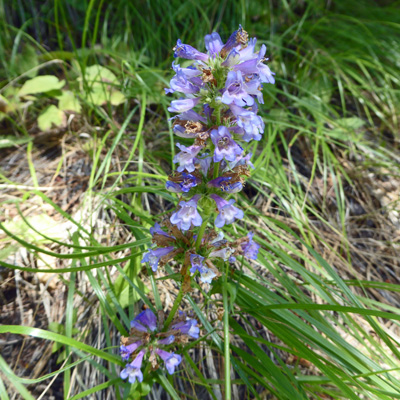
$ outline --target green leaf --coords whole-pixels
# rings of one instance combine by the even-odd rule
[[[140,295],[137,291],[133,290],[123,275],[119,275],[115,282],[114,286],[114,290],[121,307],[123,309],[135,303],[140,299]],[[132,278],[132,282],[143,290],[143,286],[142,282],[137,279],[137,275]],[[124,272],[128,272],[131,267],[132,260],[130,260],[124,268]],[[130,290],[133,293],[130,296]]]
[[[85,79],[89,86],[89,90],[86,94],[86,100],[93,105],[103,105],[108,102],[116,106],[122,104],[126,99],[125,95],[120,91],[116,90],[116,86],[120,84],[115,74],[103,66],[98,65],[94,65],[87,68],[85,72]]]
[[[38,122],[39,128],[43,131],[47,131],[51,129],[54,124],[56,128],[57,127],[66,127],[66,118],[65,113],[54,105],[50,105],[38,118]]]
[[[114,73],[113,73],[108,69],[102,66],[96,64],[86,68],[85,73],[85,78],[88,83],[94,84],[94,86],[98,85],[103,86],[103,82],[108,83],[117,84],[118,80]]]
[[[106,103],[107,99],[108,96],[107,91],[109,91],[106,86],[101,85],[99,86],[93,86],[91,90],[90,89],[86,95],[86,100],[93,105],[102,105]]]
[[[124,94],[121,92],[117,90],[116,90],[112,92],[109,100],[112,105],[117,106],[125,102],[126,98]]]
[[[63,91],[61,96],[58,97],[59,102],[58,104],[58,108],[63,111],[70,111],[80,113],[81,111],[81,106],[78,99],[77,98],[72,91]]]
[[[29,80],[25,82],[21,89],[19,90],[18,95],[20,96],[24,96],[28,94],[32,94],[43,93],[54,90],[58,90],[62,88],[65,84],[65,80],[60,81],[56,76],[50,75],[42,75],[44,76],[39,76]]]
[[[96,85],[87,93],[86,98],[87,101],[94,105],[103,105],[108,102],[116,106],[121,104],[125,102],[126,98],[123,93],[117,90],[114,90],[106,85],[102,85],[98,86]]]
[[[148,395],[151,390],[152,386],[147,383],[144,382],[140,383],[136,382],[135,384],[131,386],[128,399],[133,399],[131,400],[143,398]]]

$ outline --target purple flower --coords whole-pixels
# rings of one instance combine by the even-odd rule
[[[204,115],[205,115],[207,119],[206,121],[210,121],[213,113],[214,109],[209,106],[209,104],[204,104],[203,109]]]
[[[197,321],[196,319],[188,319],[185,321],[183,321],[173,325],[171,327],[172,330],[178,330],[183,334],[188,335],[196,339],[199,338],[199,334],[200,330],[199,327],[196,326],[198,322]]]
[[[274,74],[267,65],[262,62],[266,60],[264,56],[266,52],[266,46],[263,44],[257,58],[252,58],[234,66],[234,71],[240,71],[242,74],[247,75],[258,74],[260,78],[261,82],[269,83],[274,84],[275,80],[273,76]]]
[[[189,192],[191,188],[197,186],[198,182],[199,184],[199,179],[194,176],[190,174],[182,173],[183,180],[180,185],[181,185],[183,192],[187,193],[188,192]]]
[[[176,193],[182,193],[183,191],[179,183],[168,181],[167,180],[165,187],[168,191]]]
[[[146,253],[143,258],[141,262],[149,262],[150,265],[153,271],[156,272],[158,267],[159,262],[161,258],[162,257],[170,253],[174,248],[173,246],[169,246],[169,247],[153,249]]]
[[[196,254],[191,254],[190,257],[190,261],[192,266],[190,270],[190,271],[193,275],[196,271],[202,272],[202,271],[204,268],[203,263],[204,259],[205,258],[201,256]]]
[[[125,378],[129,377],[129,382],[133,384],[134,383],[138,380],[138,382],[142,382],[143,380],[143,375],[140,369],[142,365],[143,358],[146,351],[145,350],[141,350],[138,354],[134,361],[131,363],[126,365],[124,370],[121,371],[120,376],[123,379],[127,379]]]
[[[233,49],[228,55],[228,56],[222,64],[222,66],[231,68],[239,62],[240,58],[240,53],[235,49]]]
[[[175,339],[175,336],[173,335],[172,335],[168,336],[168,337],[164,339],[158,340],[158,344],[165,345],[169,345],[173,343]]]
[[[236,219],[242,219],[244,215],[243,211],[232,205],[236,202],[232,199],[227,201],[215,194],[211,194],[210,197],[214,199],[217,205],[219,213],[215,221],[215,227],[222,228],[226,224],[230,224]]]
[[[231,103],[230,108],[232,112],[237,118],[237,125],[244,130],[243,139],[247,142],[253,139],[259,141],[261,138],[264,131],[264,123],[262,119],[258,115],[251,111],[243,109]]]
[[[212,258],[214,257],[223,259],[225,261],[229,260],[229,259],[234,251],[232,248],[228,247],[224,247],[224,248],[213,251],[209,254],[209,257]]]
[[[166,94],[175,92],[175,91],[184,93],[185,94],[194,94],[198,92],[199,92],[200,88],[192,83],[187,77],[185,73],[181,70],[179,70],[175,76],[171,79],[170,84],[170,89],[166,88],[165,90]]]
[[[176,169],[180,172],[184,171],[185,169],[189,172],[193,172],[195,169],[194,163],[194,159],[199,152],[203,148],[200,146],[196,146],[194,145],[187,147],[177,142],[177,146],[181,151],[174,157],[173,162],[181,165]]]
[[[211,133],[211,138],[214,145],[215,145],[214,156],[213,158],[214,162],[219,162],[224,158],[229,161],[234,161],[237,155],[240,155],[244,150],[233,140],[231,135],[226,127],[220,126],[217,131],[215,128]]]
[[[173,131],[177,136],[185,138],[194,138],[198,135],[195,133],[186,134],[186,129],[182,125],[176,124],[172,127]]]
[[[241,182],[236,182],[232,184],[228,182],[233,178],[231,177],[219,177],[217,178],[212,180],[207,183],[207,186],[217,188],[224,192],[231,193],[236,193],[242,190],[243,186]]]
[[[157,349],[156,352],[165,363],[166,368],[168,372],[168,373],[172,375],[174,373],[175,369],[180,363],[182,361],[182,357],[179,355],[172,352],[172,353],[159,349]]]
[[[243,29],[241,25],[239,25],[239,29],[233,32],[221,50],[221,54],[224,56],[227,54],[233,49],[239,46],[239,45],[243,45],[247,42],[248,36],[247,32]]]
[[[191,200],[187,202],[183,201],[179,202],[180,210],[172,214],[170,218],[171,223],[176,225],[181,231],[185,231],[189,230],[192,224],[195,226],[200,226],[202,223],[202,219],[197,209],[197,203],[201,195],[195,195]]]
[[[154,226],[155,227],[150,228],[150,233],[153,237],[156,234],[158,234],[166,237],[175,239],[174,237],[170,235],[163,231],[159,223],[155,223]]]
[[[210,55],[214,57],[219,54],[223,46],[223,43],[221,39],[219,34],[216,32],[214,32],[210,34],[205,36],[205,46],[208,51]]]
[[[257,259],[259,248],[260,250],[260,245],[256,243],[253,239],[253,235],[255,235],[251,232],[249,232],[247,236],[248,236],[248,241],[241,244],[241,247],[243,251],[245,257],[255,260]]]
[[[256,58],[259,56],[258,55],[254,53],[254,51],[257,39],[255,38],[250,38],[247,45],[245,48],[240,49],[239,54],[240,62],[242,62],[246,61],[250,59]]]
[[[255,168],[253,164],[250,160],[252,156],[252,153],[248,153],[246,156],[240,155],[237,156],[235,160],[229,163],[224,162],[223,166],[221,162],[221,170],[223,171],[227,171],[231,170],[237,166],[241,165],[245,165],[253,169]]]
[[[215,247],[219,247],[226,244],[227,240],[225,239],[224,238],[224,233],[221,231],[220,230],[216,238],[211,241],[210,244],[211,244]]]
[[[177,39],[177,44],[174,48],[174,58],[179,57],[187,59],[192,59],[206,62],[207,61],[208,61],[209,56],[206,54],[198,51],[198,50],[191,46],[186,44],[183,44],[180,39]]]
[[[157,319],[155,315],[150,309],[146,309],[135,317],[131,322],[131,328],[133,328],[143,332],[148,332],[148,328],[151,331],[155,331],[157,328]]]
[[[244,84],[245,89],[248,94],[255,96],[260,104],[264,104],[263,95],[262,91],[263,87],[261,80],[258,75],[254,75],[253,78],[245,83]],[[254,102],[253,107],[257,104],[255,103]]]
[[[230,71],[227,76],[227,79],[225,85],[225,90],[221,98],[221,102],[229,105],[233,103],[239,106],[251,106],[254,102],[254,98],[250,95],[246,89],[246,85],[244,85],[242,74],[240,71]]]
[[[172,120],[176,118],[183,121],[198,122],[207,123],[206,119],[196,112],[192,110],[189,110],[170,119]],[[196,132],[188,132],[186,131],[186,127],[178,123],[177,123],[173,126],[173,130],[176,135],[180,137],[187,138],[194,138],[199,134]]]
[[[207,177],[208,171],[211,165],[212,158],[211,156],[207,156],[207,157],[200,158],[196,158],[196,164],[199,164],[200,166],[201,172],[202,170],[203,175]],[[203,155],[203,156],[208,155],[208,153],[204,154]]]
[[[181,68],[180,65],[173,62],[172,64],[172,68],[175,72],[176,74],[181,73],[183,73],[187,79],[192,79],[197,77],[201,75],[202,73],[201,71],[193,66],[190,66],[186,68]]]
[[[191,188],[195,186],[199,183],[199,179],[194,176],[190,174],[187,174],[183,172],[182,175],[183,180],[179,183],[168,181],[166,183],[166,189],[168,190],[176,193],[189,192]]]
[[[186,120],[198,122],[199,121],[205,123],[207,122],[206,118],[203,117],[199,114],[193,110],[189,110],[187,111],[186,111],[181,114],[175,116],[170,119],[172,119],[179,118],[177,119],[188,121]]]
[[[212,269],[206,268],[206,269],[202,274],[201,272],[200,280],[201,282],[211,284],[211,283],[213,279],[216,275],[216,274]]]
[[[122,345],[120,347],[120,352],[121,356],[124,361],[128,361],[130,357],[131,354],[141,345],[142,345],[142,341],[139,341],[135,342],[126,346]]]
[[[199,102],[201,98],[186,98],[188,99],[183,99],[175,100],[171,101],[171,105],[172,106],[168,107],[168,111],[182,113],[190,110],[196,106]]]

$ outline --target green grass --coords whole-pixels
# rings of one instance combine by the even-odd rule
[[[16,390],[23,399],[33,398],[29,391],[39,395],[34,385],[61,375],[64,399],[88,398],[93,393],[111,393],[111,399],[135,398],[130,386],[118,379],[121,362],[117,355],[118,337],[125,332],[142,301],[153,309],[162,309],[163,291],[157,291],[154,277],[140,265],[141,255],[150,241],[147,228],[167,214],[176,198],[163,189],[176,150],[166,108],[170,100],[162,93],[171,75],[172,49],[177,39],[201,48],[204,35],[216,29],[225,39],[241,22],[250,35],[267,44],[271,70],[276,72],[277,84],[264,86],[265,103],[260,110],[267,127],[262,141],[249,146],[254,155],[255,171],[237,200],[246,213],[244,223],[228,230],[232,238],[253,230],[263,248],[256,264],[244,261],[227,282],[216,285],[211,293],[202,292],[204,303],[188,298],[203,326],[204,343],[211,348],[214,366],[222,365],[224,350],[223,331],[217,321],[209,322],[213,310],[230,304],[231,354],[231,379],[240,398],[315,399],[400,399],[398,281],[394,278],[387,282],[387,270],[397,271],[399,250],[396,224],[390,216],[400,208],[397,201],[381,205],[375,188],[390,180],[400,182],[399,125],[400,96],[398,70],[400,55],[398,2],[385,3],[336,1],[328,4],[322,1],[244,2],[162,2],[158,0],[130,2],[72,1],[0,3],[0,59],[0,95],[13,88],[17,89],[36,72],[63,78],[83,109],[76,117],[77,125],[64,128],[70,140],[68,150],[79,147],[92,161],[87,189],[80,199],[81,214],[66,212],[45,189],[34,160],[42,150],[36,139],[42,133],[36,127],[37,118],[49,104],[56,104],[56,93],[39,93],[31,106],[8,113],[1,123],[0,138],[26,151],[28,183],[12,178],[0,169],[1,188],[8,191],[21,184],[17,195],[1,197],[4,206],[14,203],[16,213],[33,235],[28,237],[3,224],[1,265],[23,273],[54,272],[53,268],[12,262],[6,249],[25,249],[37,259],[45,256],[55,260],[66,295],[62,334],[43,327],[2,325],[0,331],[58,342],[69,357],[53,371],[36,378],[21,377],[5,358],[0,358],[0,399],[8,399]],[[159,372],[152,377],[173,398],[214,398],[223,392],[224,373],[217,367],[217,378],[203,368],[206,363],[197,343],[188,345],[182,350],[186,363],[172,381]],[[85,94],[97,84],[84,76],[88,67],[95,64],[106,67],[119,78],[109,89],[121,91],[128,99],[121,105],[96,105]],[[31,225],[27,212],[37,200],[46,212],[73,225],[75,232],[61,240],[46,234],[42,227]],[[57,173],[65,172],[65,151],[58,162]],[[97,379],[76,378],[88,369]],[[109,233],[101,229],[98,214],[107,222]],[[352,212],[354,203],[360,204],[365,212],[360,214]],[[81,291],[81,282],[88,282],[89,293]],[[78,323],[71,311],[79,304]],[[9,223],[8,213],[1,213],[2,223]],[[146,394],[147,387],[136,387],[137,393]],[[28,137],[35,139],[27,144],[20,140]],[[81,331],[74,335],[75,324]]]

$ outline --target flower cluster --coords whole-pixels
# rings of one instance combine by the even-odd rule
[[[131,336],[122,339],[121,354],[125,361],[130,361],[121,373],[122,378],[129,378],[130,382],[141,381],[143,377],[141,366],[146,354],[153,369],[157,368],[159,359],[163,361],[168,372],[172,374],[181,361],[181,356],[169,351],[169,346],[181,343],[190,337],[197,338],[199,334],[198,322],[182,314],[176,319],[172,319],[184,295],[190,291],[193,277],[198,277],[200,282],[209,284],[225,272],[223,265],[235,262],[238,255],[256,260],[260,246],[254,241],[252,232],[233,241],[228,241],[220,229],[244,218],[244,213],[230,196],[241,191],[252,168],[251,153],[245,153],[249,142],[253,140],[259,141],[264,131],[264,121],[257,115],[258,103],[263,103],[262,88],[264,83],[274,83],[273,74],[265,63],[266,46],[262,45],[259,51],[255,52],[256,38],[249,39],[247,34],[240,25],[224,44],[217,32],[205,36],[206,52],[202,52],[178,40],[173,56],[192,61],[191,65],[172,63],[175,74],[166,93],[181,93],[181,98],[172,101],[168,110],[178,114],[173,117],[173,131],[181,139],[177,146],[179,150],[173,160],[177,169],[170,175],[165,188],[179,196],[177,207],[161,224],[157,223],[150,230],[154,246],[143,257],[142,262],[147,262],[154,272],[173,259],[179,265],[182,278],[180,293],[175,301],[164,327],[151,311],[146,310],[132,321]]]
[[[120,377],[125,380],[127,377],[130,383],[143,382],[143,373],[141,369],[144,357],[148,354],[148,359],[151,364],[153,371],[159,368],[158,360],[163,361],[169,374],[173,374],[176,368],[180,363],[182,359],[181,355],[168,351],[162,348],[169,348],[174,344],[186,343],[190,337],[198,339],[199,335],[199,328],[195,319],[189,318],[184,313],[180,313],[179,317],[174,319],[168,331],[164,332],[161,331],[163,320],[158,321],[155,315],[151,310],[147,309],[135,317],[131,324],[130,336],[121,338],[120,354],[124,361],[130,361],[120,373]]]
[[[243,218],[244,212],[234,205],[236,201],[227,197],[242,190],[246,177],[250,176],[250,169],[254,167],[250,161],[251,154],[245,154],[244,146],[252,140],[260,140],[264,131],[264,122],[257,114],[257,101],[263,104],[262,87],[264,83],[274,83],[274,75],[264,63],[266,48],[263,44],[259,52],[255,52],[256,38],[248,40],[248,35],[240,25],[224,44],[216,31],[205,37],[206,54],[178,40],[173,56],[194,61],[190,66],[183,67],[175,63],[171,64],[175,74],[166,93],[179,92],[185,96],[171,102],[169,111],[180,113],[173,118],[173,132],[181,138],[194,140],[191,145],[176,143],[179,150],[173,160],[177,167],[166,183],[166,189],[179,194],[181,198],[176,209],[162,227],[157,223],[151,231],[156,248],[149,251],[141,261],[149,263],[153,270],[174,259],[182,262],[191,274],[200,273],[200,281],[210,283],[213,278],[220,275],[213,259],[233,262],[238,254],[255,260],[259,248],[251,233],[233,243],[217,239],[218,233],[212,229],[205,235],[201,228],[214,212],[214,227],[221,228]]]

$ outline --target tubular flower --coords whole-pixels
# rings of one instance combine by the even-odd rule
[[[241,244],[241,248],[245,257],[256,260],[257,258],[260,247],[260,245],[256,243],[253,239],[254,234],[250,231],[247,236],[248,240],[245,242]]]
[[[214,199],[217,205],[219,213],[215,221],[215,227],[222,228],[226,224],[230,224],[236,219],[242,219],[244,215],[243,211],[232,205],[236,202],[232,199],[227,201],[215,194],[209,196]]]
[[[190,257],[190,261],[192,268],[191,266],[190,271],[193,275],[196,271],[199,271],[201,273],[204,268],[203,265],[204,257],[201,256],[196,254],[191,254]]]
[[[208,61],[208,55],[204,53],[199,52],[198,50],[191,46],[186,44],[183,44],[179,38],[176,45],[174,48],[174,57],[179,57],[187,59],[191,59],[203,61]]]
[[[173,245],[168,247],[162,248],[158,248],[151,250],[145,254],[142,260],[142,262],[148,262],[150,265],[153,271],[156,272],[161,258],[164,256],[169,255],[167,254],[171,253],[174,249]]]
[[[180,172],[185,170],[189,173],[195,171],[194,159],[201,149],[201,146],[197,146],[193,145],[189,147],[186,147],[178,142],[176,146],[180,148],[181,152],[177,154],[174,158],[173,162],[181,165],[176,169]]]
[[[200,98],[195,99],[191,98],[187,98],[189,99],[183,99],[172,101],[170,107],[168,107],[168,111],[173,112],[186,112],[190,110],[196,106],[199,102]]]
[[[180,182],[175,182],[167,181],[166,185],[166,189],[172,192],[179,193],[185,193],[189,192],[191,188],[197,186],[198,182],[199,184],[199,179],[193,175],[189,174],[187,174],[183,172],[181,176],[181,178]]]
[[[234,161],[237,155],[242,154],[243,150],[233,139],[227,128],[223,126],[219,126],[217,131],[215,128],[211,133],[211,138],[214,145],[215,145],[214,156],[213,158],[214,162],[218,162],[225,158],[226,160],[230,161]]]
[[[224,92],[221,101],[226,104],[229,105],[233,103],[239,106],[250,106],[254,104],[254,98],[248,92],[245,87],[242,75],[240,71],[236,72],[232,71],[228,73]]]
[[[182,321],[178,323],[171,326],[171,329],[175,330],[179,330],[182,333],[192,337],[196,339],[199,338],[199,334],[200,330],[198,326],[197,325],[197,320],[193,319],[187,319],[186,321]]]
[[[142,344],[142,341],[138,341],[126,346],[125,345],[121,345],[120,348],[120,352],[121,356],[124,361],[128,361],[132,353],[134,353],[138,347]]]
[[[149,309],[146,310],[137,315],[133,321],[131,321],[131,328],[144,332],[145,332],[149,331],[147,330],[154,331],[157,329],[157,320],[155,314]]]
[[[242,132],[242,139],[247,142],[254,140],[261,140],[265,125],[261,118],[255,112],[241,108],[233,104],[230,107],[232,112],[237,118],[237,125],[241,128]]]
[[[218,188],[222,191],[228,193],[236,193],[241,191],[243,187],[242,183],[238,181],[239,182],[229,183],[232,179],[232,177],[219,177],[217,178],[212,180],[207,183],[207,186],[212,187]]]
[[[201,196],[197,195],[187,202],[183,201],[179,202],[180,210],[172,214],[170,219],[171,223],[175,225],[182,231],[186,231],[190,229],[192,224],[195,226],[200,226],[202,223],[202,218],[197,210],[197,203],[200,197]]]
[[[182,359],[183,358],[179,355],[174,353],[170,353],[166,351],[157,348],[156,352],[165,363],[165,366],[168,372],[171,376],[174,372],[176,367],[181,363]]]
[[[145,354],[145,350],[141,350],[138,354],[134,361],[131,363],[126,365],[125,369],[121,370],[120,377],[123,379],[129,378],[128,379],[131,384],[135,383],[137,379],[139,383],[143,381],[143,375],[141,369],[143,358]]]

